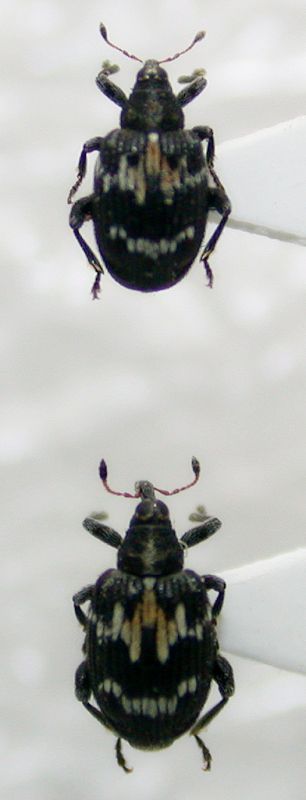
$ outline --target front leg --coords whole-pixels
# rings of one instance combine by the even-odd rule
[[[109,65],[109,62],[106,61],[96,79],[96,84],[102,93],[117,105],[124,109],[128,102],[128,100],[125,94],[117,85],[110,81],[108,75],[118,70],[116,68]]]
[[[100,152],[103,142],[103,137],[95,137],[84,143],[79,160],[78,164],[77,179],[70,191],[67,200],[68,204],[71,204],[74,195],[78,189],[82,181],[85,176],[87,167],[87,154],[96,150]]]
[[[97,275],[91,290],[93,298],[94,300],[98,297],[100,289],[100,276],[104,271],[102,266],[91,249],[82,236],[79,230],[85,221],[92,219],[92,210],[94,199],[94,195],[92,194],[77,201],[72,207],[70,215],[69,223],[78,242],[84,252],[89,264],[96,271]]]
[[[177,94],[176,98],[178,102],[181,107],[185,106],[189,103],[203,91],[207,84],[207,81],[203,75],[203,71],[199,69],[199,71],[188,77],[184,76],[178,80],[180,81],[178,82],[190,84],[183,89]]]
[[[194,546],[210,537],[220,528],[222,524],[218,518],[211,517],[207,517],[203,523],[203,524],[195,527],[186,532],[180,539],[188,548]]]
[[[91,533],[91,534],[105,543],[117,549],[120,547],[123,541],[122,536],[113,529],[107,526],[100,522],[97,518],[93,517],[87,517],[83,522],[83,527]]]
[[[85,704],[89,699],[91,694],[91,690],[90,679],[86,661],[83,661],[79,666],[76,671],[75,676],[75,694],[78,700]]]

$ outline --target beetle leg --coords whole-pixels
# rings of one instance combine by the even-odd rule
[[[211,536],[221,527],[221,523],[219,519],[212,517],[207,517],[203,524],[195,527],[184,533],[180,540],[185,543],[188,547],[192,547],[205,540]]]
[[[226,194],[221,183],[211,167],[210,171],[218,187],[209,189],[209,208],[218,211],[222,216],[221,220],[205,247],[202,253],[200,260],[204,262],[205,269],[208,279],[208,286],[212,288],[213,280],[213,275],[208,260],[215,248],[217,242],[224,228],[231,211],[231,205],[229,199]]]
[[[91,534],[105,543],[117,549],[121,546],[123,540],[120,534],[113,529],[106,525],[105,525],[98,520],[93,517],[87,517],[83,522],[83,527],[91,533]]]
[[[87,163],[87,154],[96,150],[100,151],[103,141],[103,137],[94,137],[84,143],[78,163],[77,178],[69,193],[67,201],[70,204],[74,195],[78,189],[86,173]]]
[[[215,620],[220,613],[223,605],[226,586],[225,581],[217,576],[211,575],[204,575],[203,578],[205,584],[205,588],[209,590],[213,590],[219,593],[212,607],[212,616]]]
[[[207,140],[207,147],[206,158],[207,164],[211,172],[214,162],[215,151],[214,136],[213,130],[210,127],[206,126],[195,126],[192,130],[200,139],[202,141]],[[212,175],[215,181],[215,174]]]
[[[88,671],[86,662],[84,660],[79,666],[76,671],[75,676],[75,692],[77,699],[84,703],[89,699],[91,693],[91,689]]]
[[[227,700],[233,695],[235,688],[233,672],[231,665],[229,663],[222,655],[218,654],[216,658],[214,671],[213,678],[218,686],[219,691],[222,697]]]
[[[212,678],[217,683],[222,699],[199,719],[190,731],[190,735],[194,736],[198,744],[201,748],[206,762],[204,768],[206,770],[210,770],[211,756],[205,745],[198,735],[221,710],[226,704],[231,695],[234,693],[234,680],[232,668],[227,660],[222,656],[217,654]]]
[[[107,718],[101,709],[98,709],[86,700],[82,700],[83,705],[90,714],[101,724],[113,733],[115,733]],[[121,750],[121,739],[118,739],[116,743],[116,755],[118,764],[127,772],[132,771],[127,765]],[[83,663],[79,666],[82,667]],[[91,688],[90,691],[91,694]]]
[[[210,770],[211,762],[212,758],[210,752],[204,743],[198,735],[194,733],[194,737],[203,754],[204,765],[203,767],[204,771],[208,771]]]
[[[207,84],[207,80],[201,75],[193,80],[177,94],[176,99],[180,106],[182,107],[186,105],[190,102],[196,97],[203,91]]]
[[[76,673],[76,695],[78,699],[82,701],[83,705],[96,720],[110,730],[112,729],[102,711],[95,708],[92,704],[87,701],[91,693],[91,688],[89,684],[89,679],[85,661],[79,667]],[[122,751],[121,738],[118,738],[115,746],[117,763],[127,773],[133,772],[132,768],[128,767]]]
[[[93,299],[97,299],[100,289],[100,274],[104,272],[103,268],[91,249],[82,236],[79,231],[84,222],[92,218],[92,204],[94,199],[94,195],[90,195],[80,199],[73,205],[70,214],[69,223],[78,242],[86,256],[89,263],[94,269],[97,274],[96,278],[92,287],[92,293]]]
[[[121,738],[119,737],[116,742],[115,748],[116,752],[116,757],[118,765],[121,766],[126,773],[130,773],[134,770],[133,769],[128,767],[124,756],[122,750]]]
[[[96,84],[102,93],[107,97],[113,102],[122,108],[122,109],[126,107],[128,100],[123,90],[111,81],[109,80],[108,75],[106,70],[102,68],[96,79]]]
[[[204,764],[203,768],[205,771],[209,771],[211,766],[211,762],[212,758],[210,752],[198,734],[202,729],[205,726],[216,716],[226,703],[228,699],[223,699],[217,704],[199,720],[197,724],[191,729],[190,734],[194,736],[198,745],[202,750],[204,758]]]
[[[73,596],[73,601],[75,613],[78,620],[84,629],[87,624],[87,617],[79,606],[91,599],[92,595],[93,586],[90,585],[85,587],[78,592]]]

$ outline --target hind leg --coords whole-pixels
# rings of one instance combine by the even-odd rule
[[[102,266],[89,246],[81,234],[80,229],[85,221],[92,219],[92,207],[94,196],[93,194],[76,201],[72,207],[70,215],[69,223],[77,240],[85,255],[90,266],[95,270],[97,274],[91,291],[94,299],[97,299],[100,289],[100,276],[104,271]]]
[[[211,755],[207,747],[198,735],[221,710],[225,705],[230,697],[234,692],[234,680],[232,668],[227,660],[222,655],[217,655],[215,665],[213,676],[213,680],[217,683],[222,699],[199,719],[190,731],[190,735],[194,736],[198,745],[202,751],[204,759],[204,770],[210,770],[211,760]]]

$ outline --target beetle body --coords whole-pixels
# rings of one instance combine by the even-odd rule
[[[117,759],[120,766],[129,771],[121,751],[121,737],[137,748],[151,750],[165,748],[187,731],[194,735],[203,753],[206,770],[210,767],[211,755],[197,733],[226,703],[235,688],[230,664],[219,654],[216,630],[216,619],[222,607],[225,585],[223,580],[211,575],[201,577],[191,570],[184,570],[184,549],[210,537],[222,524],[215,518],[203,516],[203,523],[189,531],[179,541],[171,524],[167,506],[156,499],[153,487],[147,482],[139,482],[141,499],[124,538],[94,518],[87,518],[83,524],[92,534],[118,549],[117,569],[109,569],[100,576],[95,584],[82,590],[74,598],[76,614],[85,631],[84,660],[76,672],[76,694],[90,713],[117,736]],[[212,680],[217,681],[222,700],[198,721],[199,715],[207,698]],[[218,593],[214,604],[209,601],[208,592],[211,588]],[[87,601],[90,605],[86,615],[79,606]],[[95,701],[95,706],[88,702],[92,694]]]
[[[214,139],[212,130],[204,126],[185,131],[183,108],[205,88],[206,81],[201,73],[186,79],[190,84],[175,95],[170,85],[166,71],[155,60],[148,60],[138,74],[135,85],[129,98],[109,79],[110,68],[107,63],[98,76],[97,85],[104,94],[121,107],[121,127],[104,137],[97,137],[85,143],[80,156],[77,180],[69,195],[69,203],[85,175],[87,154],[98,150],[93,193],[75,203],[71,209],[70,224],[91,266],[95,269],[97,275],[92,294],[98,296],[99,280],[103,268],[79,232],[85,220],[92,219],[98,248],[107,269],[118,282],[129,288],[144,291],[157,291],[172,286],[182,279],[197,256],[202,243],[209,211],[215,208],[221,215],[221,220],[201,255],[210,285],[212,285],[212,273],[208,261],[230,213],[230,203],[214,170]]]
[[[135,747],[142,749],[159,749],[167,746],[193,726],[208,695],[217,649],[215,626],[211,624],[211,608],[204,585],[199,576],[189,570],[161,577],[131,575],[120,570],[112,570],[99,578],[93,592],[86,647],[93,695],[113,731]]]
[[[145,291],[155,291],[172,286],[184,276],[194,260],[203,239],[209,202],[207,169],[204,163],[202,147],[199,137],[191,132],[178,131],[174,133],[145,133],[118,130],[106,136],[97,160],[92,205],[92,218],[99,249],[108,270],[118,282],[129,288]]]

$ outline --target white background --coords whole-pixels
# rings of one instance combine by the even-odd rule
[[[207,69],[208,87],[186,110],[187,126],[208,124],[214,128],[217,144],[305,114],[305,8],[302,0],[279,0],[160,2],[80,2],[49,0],[2,0],[1,21],[2,88],[1,217],[2,374],[4,382],[1,422],[3,553],[1,561],[2,614],[1,743],[1,780],[4,800],[120,800],[124,798],[232,798],[298,800],[305,797],[305,678],[237,657],[232,658],[237,684],[236,696],[204,734],[214,759],[210,775],[202,773],[199,748],[186,736],[162,753],[142,753],[125,746],[126,759],[135,767],[133,775],[126,776],[115,764],[112,736],[87,715],[73,695],[73,673],[81,658],[82,634],[72,613],[71,595],[114,562],[114,551],[91,538],[80,525],[90,511],[107,509],[111,525],[123,533],[134,508],[133,501],[109,497],[100,486],[97,469],[101,456],[106,459],[113,488],[132,491],[135,480],[145,478],[170,489],[189,480],[191,455],[197,455],[203,468],[198,487],[168,502],[179,535],[190,526],[187,515],[202,501],[224,524],[214,539],[189,554],[188,567],[223,575],[224,570],[299,547],[304,543],[303,513],[305,458],[303,431],[305,400],[304,340],[305,248],[227,228],[210,262],[216,279],[213,291],[208,290],[202,266],[197,262],[182,283],[165,292],[145,296],[121,287],[105,274],[100,302],[89,298],[93,276],[68,226],[66,196],[73,182],[82,142],[117,127],[119,109],[99,93],[93,82],[104,59],[114,60],[122,68],[115,81],[128,93],[134,83],[137,64],[110,50],[99,35],[98,24],[103,19],[112,40],[141,57],[162,58],[186,46],[198,30],[206,28],[206,40],[168,69],[175,88],[177,76],[202,66]],[[290,171],[284,148],[278,169]],[[89,178],[79,196],[91,190]],[[93,242],[88,224],[84,236]]]

